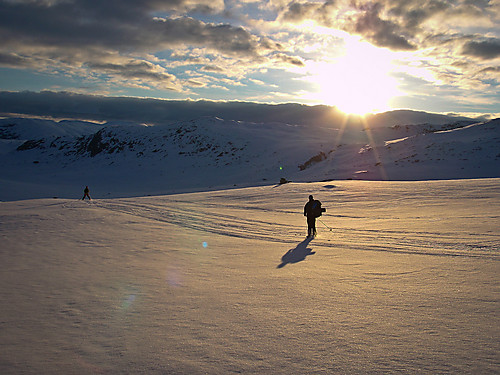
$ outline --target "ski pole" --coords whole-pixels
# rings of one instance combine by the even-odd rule
[[[322,220],[318,218],[319,221],[327,228],[331,231],[334,229],[325,224]]]

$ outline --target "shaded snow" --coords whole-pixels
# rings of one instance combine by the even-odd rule
[[[1,272],[0,277],[0,373],[7,374],[63,373],[68,374],[123,373],[146,374],[334,374],[376,374],[425,373],[496,374],[500,372],[500,301],[499,297],[500,224],[500,179],[413,182],[335,181],[322,183],[282,185],[153,197],[91,200],[45,199],[0,203]],[[303,241],[306,230],[302,209],[311,192],[328,210],[318,223],[319,236],[311,241]]]
[[[71,198],[78,196],[85,185],[89,185],[94,197],[120,197],[214,190],[225,188],[255,186],[277,183],[283,178],[289,181],[304,182],[340,179],[393,180],[421,180],[500,177],[500,121],[496,120],[483,123],[457,122],[446,124],[415,124],[378,126],[372,128],[344,127],[340,124],[334,124],[330,127],[276,123],[256,123],[205,117],[190,121],[152,126],[134,123],[110,123],[102,125],[83,122],[56,122],[22,119],[4,119],[0,121],[0,184],[0,200],[10,200],[53,197]]]

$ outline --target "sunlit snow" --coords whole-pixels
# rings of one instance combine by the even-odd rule
[[[151,197],[100,199],[38,199],[0,203],[1,272],[0,277],[0,372],[4,374],[122,374],[356,374],[445,373],[494,374],[500,371],[499,267],[500,253],[500,179],[409,182],[344,181],[288,184]],[[306,223],[302,211],[310,193],[328,209],[317,223],[318,237],[306,241]]]

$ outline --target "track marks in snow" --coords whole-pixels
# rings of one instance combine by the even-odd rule
[[[126,199],[101,200],[93,203],[95,207],[174,225],[187,229],[240,238],[290,244],[296,243],[305,231],[305,220],[297,219],[297,212],[265,210],[261,207],[226,205],[211,202],[189,201],[166,199],[150,201],[146,198],[137,200]],[[500,260],[500,236],[494,234],[482,236],[479,244],[475,238],[458,237],[456,232],[443,233],[428,231],[406,231],[390,229],[362,229],[350,227],[326,229],[318,221],[317,225],[320,236],[314,239],[313,244],[330,250],[345,249],[426,255],[478,257]]]
[[[496,235],[490,236],[486,242],[483,238],[481,244],[471,243],[472,239],[457,237],[457,233],[440,234],[428,232],[385,230],[380,230],[349,228],[334,229],[328,234],[332,239],[324,240],[326,235],[322,235],[319,241],[323,245],[356,250],[379,251],[384,252],[414,254],[444,256],[454,256],[487,258],[495,260],[500,260],[500,236]]]
[[[292,243],[296,241],[293,234],[303,229],[280,223],[255,218],[248,214],[249,207],[238,212],[232,209],[213,204],[207,204],[200,207],[199,203],[176,201],[177,202],[167,201],[163,204],[142,202],[133,202],[126,199],[100,200],[97,207],[113,211],[132,215],[147,219],[175,225],[184,228],[234,237],[285,243]]]

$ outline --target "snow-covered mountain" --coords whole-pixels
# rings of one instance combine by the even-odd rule
[[[154,194],[278,183],[282,178],[291,181],[317,181],[337,179],[368,179],[413,180],[500,177],[500,119],[477,123],[467,120],[444,123],[442,116],[433,123],[395,123],[393,114],[384,126],[380,116],[371,120],[364,128],[335,125],[331,127],[277,123],[258,123],[228,120],[212,117],[206,117],[170,124],[149,126],[145,124],[119,122],[100,124],[81,121],[61,121],[9,118],[0,120],[1,200],[54,196],[71,197],[78,195],[83,186],[89,185],[95,196],[124,196]],[[398,113],[397,121],[403,121],[404,113]]]

